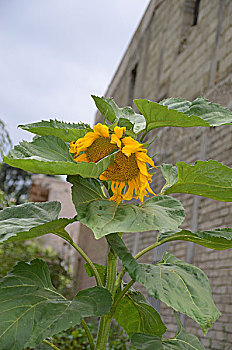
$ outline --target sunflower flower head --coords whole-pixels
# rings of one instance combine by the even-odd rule
[[[113,195],[110,199],[119,203],[123,200],[130,200],[133,198],[139,199],[142,204],[143,202],[143,198],[148,196],[148,193],[155,194],[150,187],[149,183],[152,181],[152,177],[147,170],[147,162],[150,166],[155,167],[153,160],[147,155],[147,150],[137,141],[130,137],[124,137],[124,134],[127,128],[115,126],[114,133],[110,134],[108,127],[99,123],[94,127],[93,132],[88,132],[84,137],[79,139],[75,142],[71,142],[69,152],[74,154],[74,160],[77,162],[97,162],[109,154],[110,152],[118,150],[114,160],[104,172],[100,175],[99,179],[102,180],[111,181],[111,188]]]

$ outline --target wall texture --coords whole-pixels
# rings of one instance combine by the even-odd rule
[[[167,97],[182,97],[191,100],[201,95],[230,108],[232,107],[232,0],[152,0],[149,5],[107,90],[105,96],[114,98],[118,105],[122,106],[131,105],[134,98],[145,98],[157,101]],[[215,302],[222,313],[220,318],[205,337],[197,325],[186,317],[184,321],[187,329],[194,334],[198,335],[207,349],[232,350],[232,250],[222,251],[214,251],[201,247],[180,242],[170,244],[168,250],[179,258],[193,263],[205,271],[209,278]],[[150,137],[159,136],[152,146],[151,154],[159,153],[155,158],[157,165],[163,162],[175,164],[179,160],[193,163],[198,159],[204,160],[215,159],[227,165],[232,166],[232,126],[225,126],[217,128],[163,128],[153,133]],[[186,218],[183,228],[208,229],[220,226],[232,226],[232,205],[230,204],[188,195],[179,195],[186,209]],[[134,253],[146,246],[153,243],[155,236],[154,231],[140,234],[125,234],[127,244]],[[161,304],[161,313],[168,328],[171,332],[175,332],[175,325],[170,309]],[[162,177],[158,174],[154,176],[153,185],[154,191],[158,193],[163,183]],[[161,256],[161,251],[157,250],[143,257],[143,261],[152,262]],[[99,253],[96,249],[92,256],[99,260]],[[87,251],[91,246],[86,239],[85,244]],[[96,121],[101,120],[101,116],[97,113]]]

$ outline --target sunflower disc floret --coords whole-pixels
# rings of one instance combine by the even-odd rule
[[[123,137],[123,136],[127,128],[115,126],[114,133],[110,134],[109,129],[106,125],[98,124],[93,128],[93,132],[89,132],[82,138],[70,143],[70,153],[74,153],[74,160],[77,162],[97,162],[109,154],[110,152],[118,150],[113,163],[100,175],[99,179],[102,180],[111,181],[111,188],[113,195],[110,199],[119,203],[123,200],[130,200],[133,198],[139,199],[142,204],[144,196],[148,196],[148,193],[155,194],[150,187],[149,183],[152,181],[152,177],[147,170],[147,163],[154,167],[155,167],[153,160],[147,155],[147,150],[137,141],[130,137]]]

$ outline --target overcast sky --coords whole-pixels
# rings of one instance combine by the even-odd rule
[[[67,121],[76,121],[80,120],[92,123],[95,112],[95,107],[90,95],[94,94],[102,96],[107,88],[134,32],[148,4],[149,0],[54,0],[0,0],[0,118],[5,122],[14,144],[23,139],[30,140],[32,135],[16,128],[17,125],[44,119],[54,118]]]

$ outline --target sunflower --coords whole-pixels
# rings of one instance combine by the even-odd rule
[[[133,198],[139,199],[142,204],[144,196],[148,197],[148,193],[155,194],[150,187],[149,184],[152,180],[152,176],[147,172],[147,163],[154,167],[155,167],[153,160],[147,155],[147,150],[137,141],[130,137],[123,137],[123,136],[127,128],[115,126],[114,133],[110,135],[108,127],[99,123],[93,128],[94,132],[89,132],[82,138],[70,143],[70,153],[74,153],[74,160],[77,162],[97,162],[113,151],[119,150],[115,157],[114,161],[109,166],[99,177],[100,180],[104,180],[111,181],[111,188],[113,195],[110,199],[119,203],[123,200],[130,200]]]

